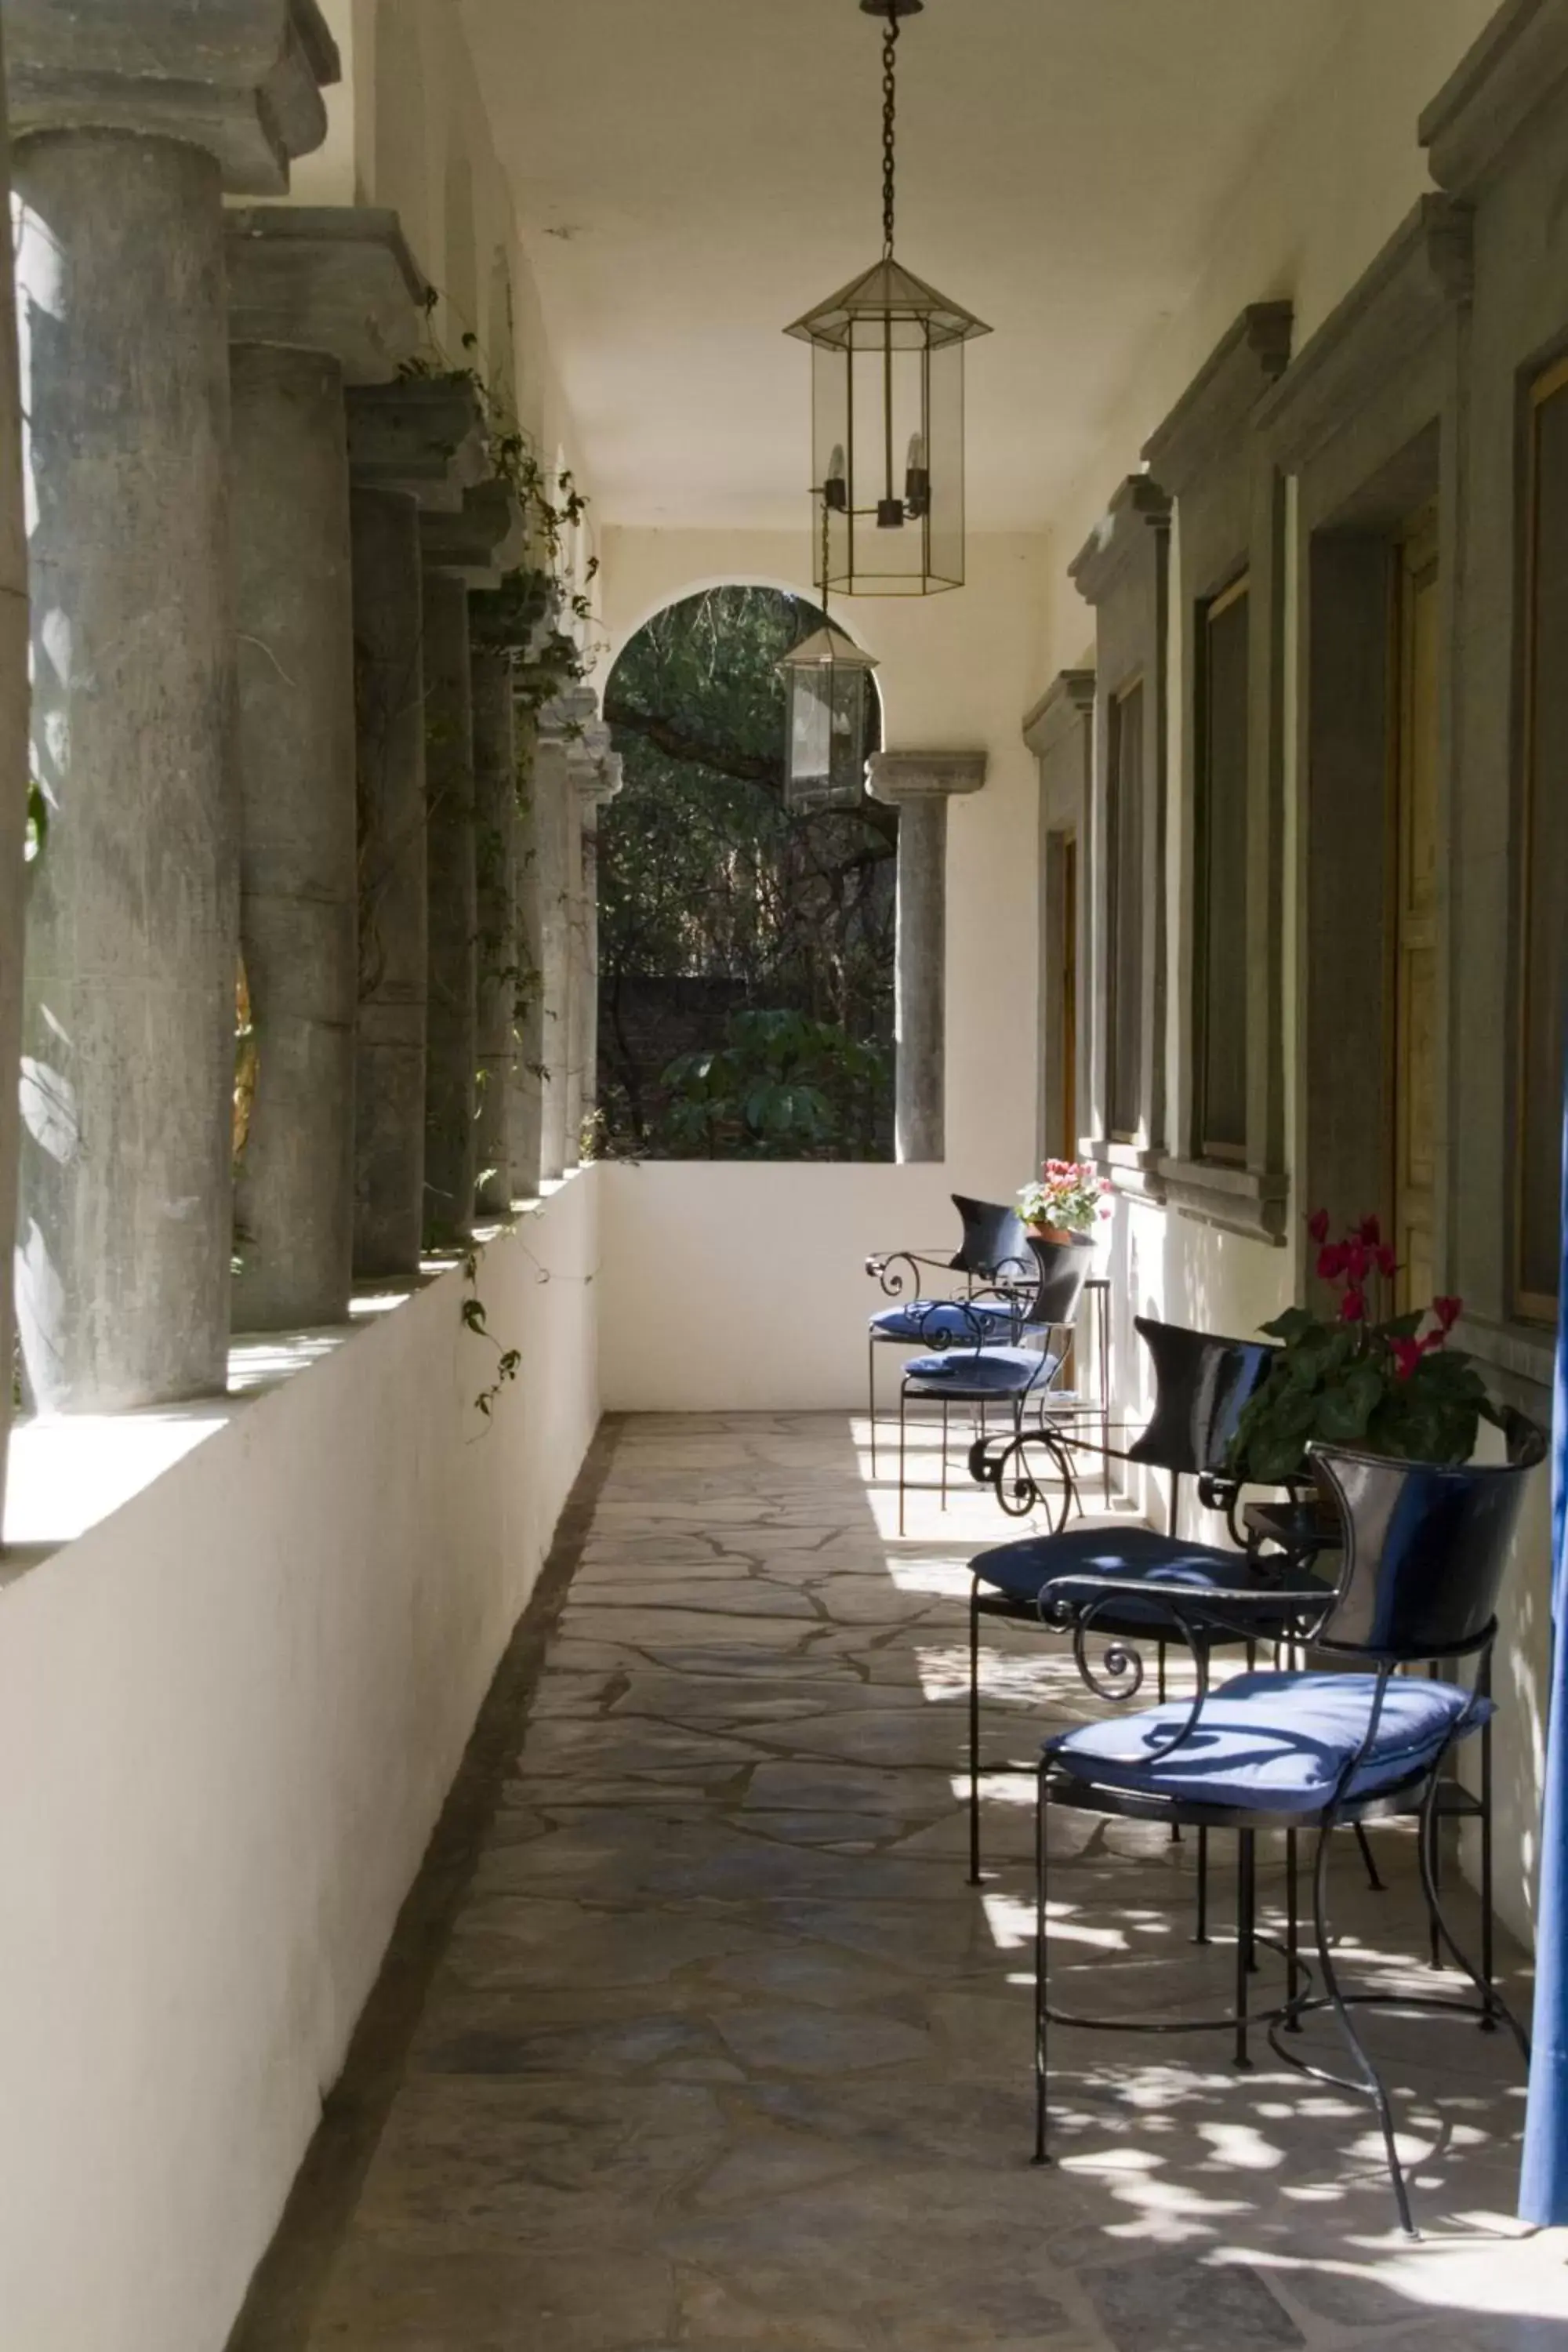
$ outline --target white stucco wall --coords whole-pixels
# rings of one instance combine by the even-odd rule
[[[284,2202],[502,1650],[523,1608],[596,1422],[597,1176],[586,1171],[484,1252],[478,1284],[498,1340],[522,1349],[525,1370],[486,1426],[472,1406],[495,1355],[460,1325],[461,1277],[449,1272],[268,1394],[199,1409],[207,1434],[158,1480],[71,1545],[0,1574],[0,2341],[8,2352],[218,2352]],[[47,1480],[23,1436],[16,1501],[38,1521]],[[188,1432],[149,1431],[174,1454]]]

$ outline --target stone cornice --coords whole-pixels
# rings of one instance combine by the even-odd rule
[[[1098,605],[1115,584],[1135,555],[1147,550],[1149,531],[1168,536],[1172,503],[1163,488],[1145,474],[1126,477],[1113,495],[1104,517],[1068,569],[1069,575],[1089,604]]]
[[[440,378],[414,378],[355,390],[348,400],[348,443],[351,470],[361,487],[405,492],[427,512],[460,513],[466,492],[489,478],[490,466],[479,397],[471,383]]]
[[[1289,301],[1269,301],[1247,307],[1160,425],[1152,433],[1140,454],[1169,494],[1179,499],[1207,467],[1235,446],[1237,436],[1267,390],[1284,372],[1289,358],[1293,311]]]
[[[895,751],[874,753],[868,762],[867,779],[868,794],[881,803],[897,806],[905,802],[923,802],[978,792],[985,782],[987,758],[985,751]]]
[[[1256,421],[1279,466],[1291,470],[1307,459],[1440,328],[1472,291],[1472,215],[1467,207],[1440,194],[1424,196],[1347,295],[1327,318],[1259,404]]]
[[[1046,754],[1062,736],[1093,711],[1097,676],[1093,669],[1082,668],[1062,670],[1023,720],[1022,733],[1026,745],[1037,757]]]
[[[428,289],[405,242],[396,213],[386,209],[349,206],[322,208],[274,205],[230,209],[225,215],[231,342],[288,347],[328,353],[339,362],[351,386],[390,381],[417,349]]]
[[[226,188],[237,194],[282,194],[288,188],[289,161],[320,146],[327,130],[321,89],[341,79],[339,55],[317,0],[202,0],[198,12],[170,0],[101,0],[90,8],[60,5],[62,0],[2,0],[12,142],[41,130],[100,129],[157,136],[204,148],[216,156]]]
[[[1419,119],[1418,138],[1428,152],[1433,180],[1453,195],[1469,197],[1507,167],[1510,149],[1539,111],[1550,103],[1562,107],[1568,86],[1568,0],[1506,0]]]

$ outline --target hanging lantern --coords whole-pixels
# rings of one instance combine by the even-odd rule
[[[964,576],[964,342],[991,330],[895,259],[896,58],[900,17],[921,12],[924,0],[860,0],[863,11],[889,21],[883,42],[884,247],[879,262],[785,331],[813,347],[814,489],[825,523],[824,593],[922,595],[961,586]]]
[[[854,806],[864,797],[876,662],[828,621],[806,637],[777,665],[786,688],[785,803],[795,807]]]

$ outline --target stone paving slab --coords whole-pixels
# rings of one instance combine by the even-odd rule
[[[487,1833],[363,2165],[353,2211],[292,2352],[1568,2352],[1568,2281],[1562,2237],[1525,2235],[1509,2220],[1522,2105],[1512,2045],[1464,2026],[1392,2017],[1377,2025],[1426,2237],[1399,2241],[1367,2108],[1279,2064],[1260,2039],[1251,2074],[1233,2070],[1226,2039],[1053,2032],[1054,2164],[1030,2167],[1031,1781],[998,1769],[984,1780],[988,1885],[964,1882],[968,1557],[1020,1531],[963,1482],[956,1440],[952,1508],[939,1509],[930,1432],[919,1434],[908,1539],[898,1540],[889,1450],[871,1484],[860,1426],[842,1416],[707,1415],[625,1423],[540,1685],[510,1734]],[[1193,1851],[1157,1827],[1059,1814],[1050,1822],[1055,1987],[1061,2001],[1142,2020],[1182,2002],[1226,2006],[1230,1955],[1193,1946]],[[988,1767],[1029,1761],[1044,1731],[1098,1711],[1058,1643],[987,1623],[983,1734]],[[1349,1846],[1335,1862],[1345,1966],[1390,1989],[1428,1984],[1406,1832],[1377,1832],[1389,1893],[1372,1895]],[[1259,1842],[1260,1901],[1277,1924],[1284,1887],[1278,1844]],[[1234,1858],[1212,1841],[1215,1920],[1234,1903]],[[1335,2063],[1331,2040],[1314,2023],[1304,2045]]]

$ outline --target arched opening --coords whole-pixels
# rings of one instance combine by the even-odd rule
[[[813,603],[778,588],[726,583],[668,604],[629,637],[610,672],[604,709],[626,766],[623,790],[602,812],[599,827],[600,1099],[607,1152],[637,1157],[851,1160],[892,1158],[893,982],[898,813],[861,794],[852,804],[791,806],[784,791],[785,698],[777,663],[824,618]],[[881,748],[881,704],[869,697],[864,755]]]

